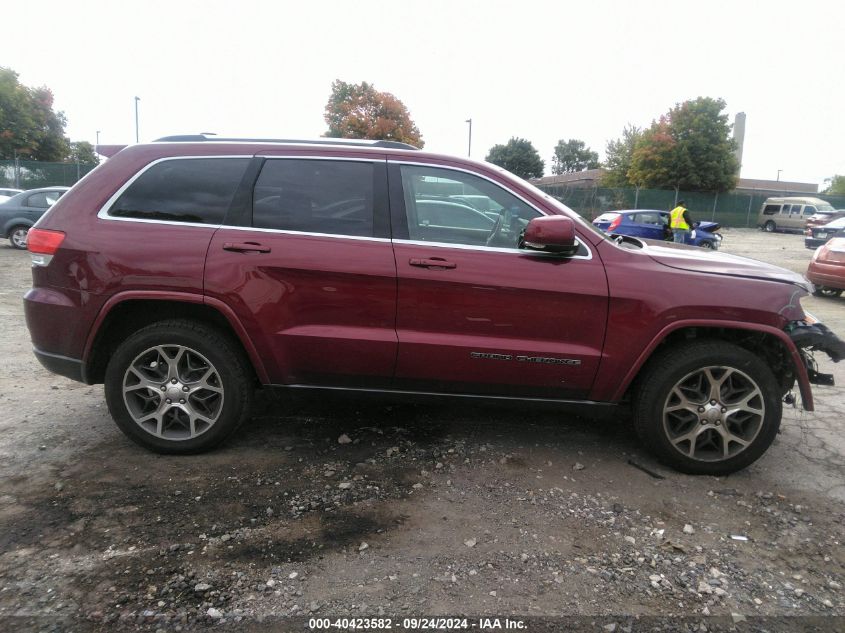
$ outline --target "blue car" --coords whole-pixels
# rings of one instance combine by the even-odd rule
[[[608,233],[658,240],[672,240],[672,234],[669,224],[669,212],[657,210],[620,210],[601,214],[592,222],[596,227]],[[722,240],[722,235],[716,232],[720,229],[720,224],[713,222],[698,222],[687,237],[686,244],[714,250],[719,248]]]

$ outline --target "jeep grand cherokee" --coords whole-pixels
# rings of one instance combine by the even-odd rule
[[[255,388],[366,391],[401,397],[441,395],[503,401],[541,401],[561,409],[611,414],[630,408],[637,433],[660,460],[686,473],[725,474],[744,467],[761,457],[778,432],[784,401],[797,381],[804,409],[813,410],[810,383],[833,381],[816,370],[811,350],[826,350],[835,361],[845,355],[842,342],[803,311],[799,300],[811,289],[800,275],[748,259],[603,234],[558,201],[494,165],[424,152],[398,143],[323,139],[315,142],[197,137],[172,137],[123,149],[75,185],[29,232],[34,287],[25,296],[25,313],[38,360],[52,371],[89,384],[103,383],[110,412],[127,437],[153,451],[190,454],[216,446],[248,418]],[[466,200],[490,199],[483,212]]]

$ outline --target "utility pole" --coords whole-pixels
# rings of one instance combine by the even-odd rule
[[[468,123],[468,157],[471,157],[472,130],[472,118],[468,118],[465,122]]]
[[[136,143],[140,142],[139,141],[139,128],[138,107],[138,103],[141,99],[137,96],[134,97],[135,103],[135,121]]]

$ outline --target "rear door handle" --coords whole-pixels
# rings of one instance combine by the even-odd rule
[[[412,266],[428,268],[448,269],[452,269],[456,268],[456,264],[441,258],[435,257],[430,258],[411,258],[408,263]]]
[[[223,250],[235,252],[246,252],[267,253],[271,252],[271,248],[256,242],[249,242],[237,243],[227,242],[223,244]]]

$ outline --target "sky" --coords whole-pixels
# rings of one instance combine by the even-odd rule
[[[403,100],[422,134],[426,150],[458,155],[468,154],[468,118],[472,123],[472,158],[483,159],[491,147],[516,136],[532,141],[549,169],[557,140],[579,138],[603,157],[607,141],[619,137],[625,124],[646,126],[677,103],[701,96],[725,99],[731,123],[737,111],[747,115],[742,177],[789,180],[816,183],[845,172],[845,47],[842,34],[845,5],[841,0],[699,2],[628,0],[539,1],[409,0],[271,0],[102,2],[44,0],[4,4],[4,30],[0,45],[0,65],[17,71],[23,84],[51,88],[57,109],[65,112],[70,139],[104,143],[127,144],[135,141],[135,95],[139,98],[139,136],[143,143],[166,135],[211,132],[224,136],[315,138],[327,131],[323,115],[333,79],[368,83]]]

